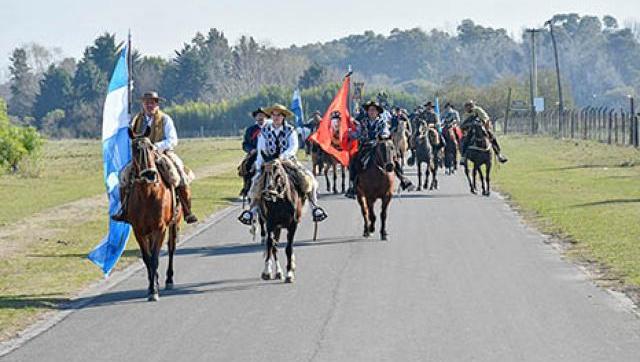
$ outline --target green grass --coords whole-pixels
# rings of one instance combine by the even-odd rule
[[[93,210],[92,214],[83,216],[84,221],[80,223],[70,220],[55,226],[61,230],[52,238],[34,243],[19,253],[0,260],[0,340],[10,337],[29,324],[43,312],[54,309],[84,288],[103,277],[100,270],[85,257],[107,232],[106,210]],[[203,167],[225,164],[223,172],[214,176],[197,179],[193,185],[193,211],[201,218],[228,205],[230,200],[235,198],[241,186],[241,180],[236,176],[235,163],[242,157],[238,140],[219,140],[205,139],[183,141],[178,151],[187,165],[196,170]],[[49,164],[42,177],[31,181],[43,186],[50,176],[65,186],[58,187],[63,191],[56,197],[47,198],[51,206],[78,198],[77,192],[85,197],[103,192],[100,156],[99,152],[93,152],[94,146],[99,146],[98,142],[65,141],[47,145],[49,158],[66,167],[75,167],[68,151],[73,150],[78,154],[84,153],[85,164],[96,166],[98,170],[80,167],[74,168],[76,173],[67,175],[63,172],[53,170]],[[118,263],[116,270],[121,270],[138,259],[139,252],[135,238],[131,237],[123,256]],[[28,210],[22,210],[23,215],[46,208],[37,203]],[[2,180],[10,187],[22,179],[6,177]],[[40,193],[33,189],[25,191],[33,197]],[[73,147],[79,146],[80,152]],[[63,188],[75,188],[70,191]]]
[[[41,176],[33,178],[4,175],[0,175],[0,202],[3,206],[0,210],[0,226],[14,222],[34,213],[53,207],[80,199],[104,193],[103,175],[101,154],[102,150],[100,140],[67,140],[63,141],[47,141],[43,151]],[[181,141],[176,151],[183,159],[188,166],[195,170],[208,164],[229,161],[238,156],[239,139],[192,139]]]
[[[509,195],[530,220],[534,221],[544,232],[560,236],[574,243],[567,254],[582,261],[594,261],[609,268],[610,276],[621,279],[626,285],[640,286],[640,193],[640,153],[635,149],[584,141],[564,141],[545,138],[531,138],[510,136],[501,138],[504,150],[510,157],[510,162],[498,170],[493,177],[499,189]]]

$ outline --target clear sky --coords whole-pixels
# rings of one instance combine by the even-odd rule
[[[584,15],[613,15],[622,24],[627,19],[640,19],[640,0],[545,0],[535,1],[513,0],[442,0],[438,1],[402,0],[333,0],[313,1],[291,0],[156,0],[150,1],[128,0],[1,0],[2,20],[0,24],[0,79],[7,77],[8,58],[12,49],[28,42],[36,42],[49,47],[61,47],[67,56],[79,57],[83,49],[104,31],[115,32],[120,41],[125,38],[128,28],[132,30],[135,46],[146,55],[169,56],[198,31],[204,32],[213,26],[222,30],[232,42],[242,35],[252,35],[260,41],[281,47],[324,41],[368,30],[386,34],[393,28],[403,29],[417,27],[425,29],[437,28],[453,32],[461,19],[470,18],[483,26],[503,27],[518,38],[523,27],[539,26],[554,14],[574,12]]]

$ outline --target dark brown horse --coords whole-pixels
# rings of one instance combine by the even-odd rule
[[[431,142],[432,137],[429,137],[429,132],[427,126],[423,124],[424,125],[420,125],[415,136],[415,162],[417,167],[418,179],[418,191],[423,188],[432,190],[437,188],[437,168],[435,154]],[[422,165],[423,163],[427,164],[424,172],[425,178],[424,185],[422,182]],[[428,182],[431,175],[431,183]]]
[[[466,153],[466,159],[464,163],[465,172],[470,188],[471,193],[476,194],[477,192],[476,179],[478,173],[482,184],[482,195],[486,196],[490,196],[490,174],[492,165],[493,153],[491,142],[485,129],[479,121],[475,121],[468,130],[469,134],[466,136],[469,143]],[[473,162],[473,181],[470,176],[468,164],[469,160]],[[485,173],[484,175],[480,166],[485,165]]]
[[[260,208],[261,216],[265,221],[267,234],[265,256],[265,268],[261,276],[263,280],[276,279],[282,279],[283,273],[277,258],[277,245],[283,228],[287,230],[287,242],[286,249],[287,261],[285,283],[292,283],[295,278],[295,257],[293,253],[293,244],[296,231],[302,215],[302,211],[305,201],[305,196],[299,194],[280,160],[276,159],[269,160],[266,156],[259,182],[262,182],[262,193],[260,201]],[[275,264],[275,277],[273,274],[272,257]]]
[[[169,261],[166,276],[166,289],[171,289],[173,285],[173,259],[175,251],[180,220],[182,219],[182,212],[179,206],[179,202],[174,201],[175,191],[165,184],[156,167],[157,152],[148,137],[150,132],[148,127],[143,135],[136,135],[129,129],[129,135],[131,139],[133,178],[133,182],[127,205],[127,219],[130,223],[139,246],[143,260],[147,269],[149,285],[148,290],[148,301],[155,301],[159,300],[159,278],[158,274],[159,256],[163,242],[168,231],[168,243]]]
[[[365,167],[359,171],[356,179],[355,186],[358,201],[360,205],[364,223],[364,229],[363,236],[368,237],[371,233],[375,232],[375,223],[376,219],[374,207],[375,203],[379,198],[382,202],[380,215],[381,223],[380,235],[382,240],[387,240],[386,222],[388,206],[393,196],[394,182],[395,178],[394,169],[394,158],[395,154],[393,143],[389,140],[383,140],[367,146],[360,150],[360,160],[364,156],[363,152],[371,152],[369,161]]]

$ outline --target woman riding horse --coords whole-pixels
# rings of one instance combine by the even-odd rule
[[[314,221],[321,221],[327,218],[327,214],[317,203],[317,191],[318,185],[312,173],[304,168],[296,159],[296,153],[298,149],[298,138],[295,129],[285,122],[286,117],[291,117],[295,115],[283,105],[276,104],[264,110],[271,115],[272,123],[263,128],[258,139],[257,156],[255,167],[256,171],[249,194],[251,201],[250,209],[242,212],[238,219],[244,224],[252,225],[256,214],[259,210],[260,199],[264,185],[259,182],[262,174],[262,167],[265,158],[279,158],[296,184],[301,194],[306,194],[312,206],[312,216]],[[311,184],[305,187],[307,183]]]

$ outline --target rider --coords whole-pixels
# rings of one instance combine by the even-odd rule
[[[502,154],[500,147],[492,130],[490,119],[486,112],[480,107],[476,105],[473,100],[470,100],[465,103],[464,108],[465,112],[463,116],[464,120],[460,126],[464,135],[461,144],[461,150],[462,156],[459,163],[464,166],[466,159],[466,152],[470,142],[468,129],[472,126],[474,121],[479,120],[482,124],[492,144],[493,149],[497,156],[499,162],[504,163],[508,161],[507,157]]]
[[[257,158],[255,164],[256,174],[253,178],[250,193],[249,191],[251,202],[250,209],[242,212],[238,219],[243,223],[247,225],[251,225],[255,216],[259,209],[258,204],[262,186],[258,181],[262,172],[263,156],[276,157],[283,161],[283,165],[290,171],[295,172],[296,178],[301,179],[308,177],[313,180],[311,190],[307,195],[313,209],[312,214],[314,221],[321,221],[327,218],[327,214],[322,208],[317,205],[317,184],[311,172],[303,167],[296,159],[296,153],[298,149],[298,137],[294,127],[285,122],[286,117],[292,117],[295,115],[284,106],[279,104],[274,104],[273,106],[266,109],[266,113],[271,114],[272,122],[263,128],[258,138],[257,147]]]
[[[168,115],[159,110],[159,102],[164,99],[160,97],[157,92],[145,92],[142,98],[143,110],[134,116],[131,126],[131,128],[135,134],[143,134],[146,128],[150,128],[150,133],[149,138],[159,153],[163,153],[167,155],[175,165],[180,175],[181,181],[179,185],[176,189],[180,203],[182,207],[185,221],[190,224],[198,221],[197,217],[191,212],[191,202],[189,186],[187,183],[187,177],[182,160],[175,154],[174,149],[178,143],[178,136],[172,118]],[[121,185],[122,199],[121,209],[111,217],[116,221],[127,221],[126,208],[131,187],[130,181],[127,185]],[[122,172],[133,172],[133,168],[127,166]],[[123,179],[128,180],[133,178],[125,175]]]
[[[261,107],[250,113],[255,120],[255,124],[247,128],[245,132],[242,144],[242,148],[246,154],[244,159],[240,167],[241,175],[247,175],[247,177],[252,173],[251,171],[257,157],[257,147],[258,137],[262,129],[268,121],[269,116],[264,109]],[[240,195],[246,195],[249,190],[250,183],[246,181]]]
[[[362,160],[361,157],[367,154],[365,149],[371,142],[375,142],[379,140],[386,140],[390,138],[389,126],[381,116],[383,109],[377,101],[369,101],[364,106],[368,116],[359,123],[357,130],[351,132],[350,136],[351,140],[357,138],[359,143],[359,149],[355,156],[350,159],[349,169],[350,181],[353,186],[346,193],[345,197],[355,198],[355,192],[354,188],[358,170],[360,168]],[[405,190],[413,191],[415,187],[409,179],[404,176],[400,165],[397,159],[394,159],[394,170],[396,174],[401,181],[401,187]]]
[[[460,116],[458,111],[454,109],[453,105],[450,103],[446,103],[445,107],[445,111],[443,119],[444,119],[443,123],[443,127],[445,128],[449,128],[457,126],[461,125],[460,124]]]

